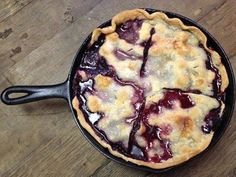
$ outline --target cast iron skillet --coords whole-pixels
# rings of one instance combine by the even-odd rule
[[[81,125],[77,118],[76,112],[72,106],[72,100],[74,96],[72,88],[73,79],[77,68],[80,64],[83,54],[87,47],[89,43],[91,38],[91,33],[85,40],[80,48],[76,54],[70,71],[67,80],[64,82],[56,85],[44,86],[13,86],[8,88],[3,91],[1,95],[1,99],[5,104],[12,105],[21,104],[41,100],[51,98],[63,98],[68,102],[75,121],[82,133],[91,144],[104,155],[113,160],[121,164],[138,169],[145,170],[150,172],[159,173],[171,170],[173,167],[158,170],[143,166],[139,166],[130,162],[126,162],[126,161],[113,155],[105,148],[100,145]],[[229,85],[227,89],[226,88],[225,110],[222,116],[223,121],[220,126],[215,133],[212,141],[209,146],[204,152],[205,152],[214,146],[221,137],[225,131],[231,119],[234,107],[235,99],[235,82],[232,68],[230,63],[228,57],[223,49],[213,36],[206,30],[198,24],[190,19],[175,13],[164,11],[160,12],[164,12],[167,16],[172,18],[176,17],[182,20],[183,24],[195,26],[202,30],[208,38],[207,45],[212,48],[219,53],[222,59],[222,62],[226,68],[229,79]],[[28,94],[22,97],[14,98],[9,98],[9,95],[13,93],[24,93]],[[103,27],[108,26],[112,23],[110,19],[98,27]],[[150,13],[152,13],[161,10],[149,9],[144,9]],[[201,155],[204,153],[200,153]],[[174,166],[176,167],[180,165]]]

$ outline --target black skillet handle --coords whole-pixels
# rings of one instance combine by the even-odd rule
[[[68,100],[68,88],[69,84],[68,80],[63,83],[55,85],[43,86],[14,86],[6,88],[3,92],[2,91],[1,98],[2,102],[8,105],[13,105],[26,103],[41,100],[51,98],[63,98]],[[10,98],[9,95],[14,93],[25,93],[26,95],[20,97]]]

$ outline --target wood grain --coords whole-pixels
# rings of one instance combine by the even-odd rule
[[[23,8],[32,2],[34,0],[1,0],[0,3],[0,22],[4,21],[5,20],[9,17],[14,15],[15,14]]]
[[[235,36],[236,32],[235,13],[235,0],[184,0],[170,1],[162,0],[158,1],[154,0],[147,1],[137,0],[130,1],[106,0],[13,0],[5,0],[0,2],[0,91],[11,85],[22,84],[52,84],[65,81],[73,58],[77,50],[87,35],[97,26],[122,10],[140,7],[149,7],[171,11],[184,15],[197,21],[211,32],[223,46],[229,56],[235,72],[236,70],[236,55],[235,51],[236,41]],[[85,176],[131,176],[142,177],[146,176],[153,177],[157,175],[123,166],[111,161],[102,155],[91,146],[80,133],[73,120],[67,103],[61,100],[54,99],[15,106],[7,106],[0,102],[0,176],[7,177],[12,176],[36,177]],[[171,172],[157,176],[182,177],[236,177],[236,124],[234,120],[236,116],[235,112],[229,128],[220,142],[207,154]]]
[[[217,8],[213,9],[212,11],[202,18],[198,20],[198,22],[208,29],[211,34],[216,37],[216,38],[224,48],[229,56],[230,57],[234,56],[236,53],[236,40],[231,39],[236,35],[236,24],[234,21],[236,18],[236,10],[235,12],[236,6],[236,1],[234,0],[228,0],[223,2],[222,5]]]

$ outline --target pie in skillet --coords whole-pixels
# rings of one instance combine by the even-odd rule
[[[214,133],[221,120],[221,116],[224,110],[224,100],[225,90],[228,85],[228,76],[218,53],[206,46],[207,38],[197,27],[184,25],[179,18],[170,18],[162,12],[156,12],[151,14],[141,9],[134,9],[121,12],[112,18],[111,26],[103,28],[98,28],[93,31],[90,44],[85,52],[73,82],[74,95],[73,106],[76,111],[81,124],[97,141],[114,155],[130,162],[156,169],[161,169],[179,164],[191,158],[204,150],[210,143]]]

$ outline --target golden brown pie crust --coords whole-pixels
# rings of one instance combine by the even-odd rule
[[[190,31],[197,36],[197,37],[207,51],[211,53],[213,63],[218,69],[222,78],[221,92],[222,91],[223,92],[228,85],[229,82],[225,68],[221,62],[220,56],[217,52],[210,50],[207,46],[207,39],[206,37],[201,30],[194,26],[188,26],[184,25],[182,21],[180,19],[176,18],[170,18],[165,14],[161,12],[157,12],[150,14],[144,10],[142,9],[136,9],[132,10],[128,10],[121,12],[112,18],[111,24],[113,24],[111,26],[103,28],[98,28],[93,31],[91,40],[90,44],[93,44],[98,38],[101,33],[105,34],[109,34],[114,32],[116,30],[116,26],[128,20],[141,19],[147,19],[151,20],[157,18],[161,19],[170,24],[181,28],[182,29]]]
[[[108,35],[109,34],[115,32],[116,26],[128,20],[141,19],[161,19],[170,24],[176,26],[180,27],[182,29],[190,31],[200,40],[206,50],[211,53],[213,63],[219,71],[222,78],[222,82],[221,89],[222,93],[228,85],[228,79],[227,74],[225,68],[221,62],[220,57],[218,53],[208,48],[206,44],[207,40],[206,36],[197,28],[193,26],[188,26],[184,25],[180,19],[176,18],[168,18],[165,14],[160,12],[156,12],[152,14],[150,14],[144,10],[140,9],[130,10],[124,11],[118,14],[112,18],[112,25],[108,27],[95,29],[93,32],[90,44],[93,44],[98,38],[101,33]],[[174,156],[166,161],[160,163],[148,162],[131,158],[128,157],[116,151],[112,150],[111,146],[104,141],[101,140],[99,136],[97,136],[91,126],[87,122],[82,112],[79,108],[79,101],[75,96],[72,102],[73,108],[76,110],[78,118],[83,128],[84,128],[104,147],[108,149],[110,153],[127,161],[132,162],[139,165],[143,165],[152,168],[157,169],[161,169],[179,164],[186,161],[194,156],[198,154],[208,147],[209,143],[210,143],[214,133],[206,134],[204,143],[196,147],[195,151],[191,151],[188,149],[184,150],[189,153],[179,156]],[[183,136],[187,136],[187,135],[191,128],[192,122],[185,118],[183,120],[186,126],[184,127]],[[104,82],[98,83],[102,89],[104,87],[111,81],[107,80]]]
[[[111,146],[104,141],[103,141],[96,135],[94,131],[86,121],[84,116],[82,112],[79,108],[79,103],[77,98],[76,97],[72,100],[72,104],[77,113],[78,118],[83,128],[85,128],[102,146],[108,149],[110,153],[125,160],[136,164],[145,166],[156,169],[161,169],[177,165],[188,160],[201,152],[205,149],[207,148],[210,143],[213,136],[213,133],[211,133],[207,135],[206,136],[205,144],[204,144],[201,146],[196,147],[195,151],[194,152],[190,152],[188,153],[184,156],[179,157],[175,157],[175,156],[161,163],[147,162],[141,160],[137,160],[132,158],[130,158],[116,151],[112,150]],[[186,149],[186,153],[188,150],[189,149]]]

